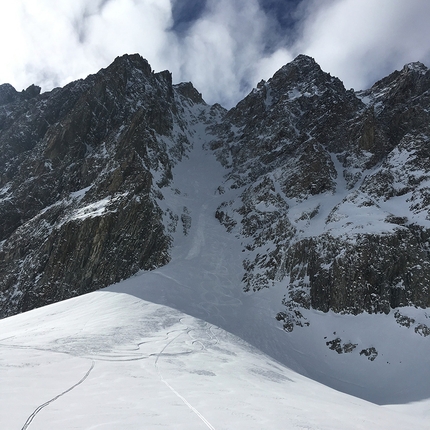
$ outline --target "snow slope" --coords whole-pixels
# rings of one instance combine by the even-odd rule
[[[423,411],[413,416],[406,415],[408,411],[397,412],[338,392],[297,374],[243,341],[216,326],[167,307],[147,302],[127,294],[100,291],[41,308],[0,321],[0,372],[2,384],[0,390],[0,428],[5,429],[125,429],[161,428],[178,429],[269,429],[273,428],[310,429],[425,429],[428,423]]]
[[[287,334],[275,316],[280,310],[288,279],[255,293],[244,293],[241,284],[241,240],[228,232],[213,215],[222,202],[237,198],[241,189],[231,190],[224,182],[225,171],[211,153],[201,148],[209,137],[197,123],[193,135],[194,148],[185,160],[175,166],[171,188],[162,188],[163,198],[159,203],[163,210],[187,216],[189,226],[175,229],[172,262],[158,270],[139,274],[106,289],[9,318],[0,321],[0,428],[127,429],[157,428],[192,429],[253,429],[288,428],[331,429],[428,428],[430,405],[430,342],[418,329],[430,316],[426,310],[410,308],[400,310],[414,321],[408,327],[398,324],[395,315],[343,315],[301,310],[309,326],[299,327]],[[339,354],[329,346],[355,345],[351,352]],[[372,348],[378,353],[373,361],[361,352]]]

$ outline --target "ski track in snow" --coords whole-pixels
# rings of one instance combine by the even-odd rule
[[[172,386],[163,376],[158,363],[161,356],[164,352],[172,343],[186,332],[189,335],[188,327],[186,327],[186,331],[181,332],[168,342],[161,350],[157,355],[156,359],[154,364],[156,368],[161,381],[168,387],[170,391],[182,401],[207,427],[212,430],[216,430],[206,418],[193,406],[176,390]],[[204,345],[198,340],[193,340],[193,343],[198,342],[200,343],[203,349],[206,349]],[[182,317],[179,321],[183,324]]]
[[[205,226],[205,220],[207,216],[206,211],[208,205],[203,205],[202,210],[199,215],[197,228],[194,236],[191,248],[185,258],[186,260],[190,260],[196,258],[200,253],[202,248],[205,244],[205,236],[204,232]]]
[[[28,429],[34,419],[39,413],[42,409],[48,406],[59,398],[63,396],[71,391],[84,382],[88,377],[93,369],[95,365],[95,361],[93,359],[91,366],[81,380],[63,392],[51,399],[37,407],[29,417],[28,417],[21,430],[24,430]]]

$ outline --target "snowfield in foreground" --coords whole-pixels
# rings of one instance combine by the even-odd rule
[[[0,321],[0,375],[2,383],[0,390],[0,429],[127,429],[167,428],[172,429],[272,429],[276,428],[337,429],[421,429],[428,428],[428,403],[392,407],[378,406],[339,392],[299,375],[238,338],[215,326],[170,308],[147,302],[130,295],[105,291],[100,291],[35,310]]]

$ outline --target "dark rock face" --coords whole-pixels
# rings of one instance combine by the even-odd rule
[[[255,90],[227,114],[223,123],[217,126],[218,137],[210,144],[219,160],[230,168],[229,185],[240,190],[240,200],[222,204],[218,211],[218,220],[240,238],[244,246],[244,289],[256,291],[279,282],[286,284],[285,309],[279,312],[277,318],[288,332],[296,325],[306,325],[299,308],[306,308],[356,314],[363,312],[389,312],[391,308],[410,305],[430,307],[429,224],[429,155],[430,123],[429,108],[430,71],[420,63],[414,63],[378,82],[369,90],[356,93],[346,90],[340,81],[326,73],[309,57],[299,56],[291,63],[283,67],[267,82],[261,81]]]
[[[290,277],[289,291],[294,292],[299,284],[303,293],[302,299],[303,305],[326,312],[332,310],[336,312],[357,314],[366,311],[370,313],[389,313],[390,309],[403,306],[416,305],[424,308],[430,306],[428,288],[430,277],[429,257],[427,247],[427,241],[423,243],[421,237],[416,237],[412,229],[398,229],[391,234],[381,235],[371,234],[357,235],[354,242],[349,242],[326,235],[298,242],[289,249],[287,259],[290,266],[285,268]],[[283,302],[287,305],[298,301],[292,294]],[[298,267],[302,268],[301,272],[296,271]]]
[[[219,128],[220,139],[212,142],[212,148],[216,150],[221,161],[226,158],[225,149],[229,145],[231,153],[232,179],[237,187],[245,185],[278,168],[283,170],[280,185],[283,193],[290,197],[299,195],[316,194],[334,187],[333,178],[336,174],[327,149],[341,148],[345,145],[346,135],[345,124],[362,104],[353,93],[345,90],[341,81],[323,72],[311,57],[299,56],[296,60],[280,69],[269,82],[261,82],[256,89],[227,114],[225,121]]]
[[[189,83],[173,87],[170,72],[153,73],[148,63],[138,55],[126,56],[115,59],[111,66],[88,78],[40,95],[40,88],[33,86],[19,94],[9,85],[0,86],[0,216],[0,313],[2,317],[100,288],[128,277],[140,269],[152,269],[168,262],[171,239],[163,225],[162,212],[157,203],[160,195],[158,190],[169,183],[172,177],[171,168],[180,161],[190,145],[186,132],[189,107],[195,104],[206,106],[198,92]]]

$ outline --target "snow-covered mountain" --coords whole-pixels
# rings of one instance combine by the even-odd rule
[[[364,311],[389,313],[390,308],[411,305],[430,306],[429,283],[430,278],[428,244],[429,212],[428,200],[429,174],[427,149],[430,135],[429,99],[430,75],[424,65],[410,65],[374,85],[370,90],[356,94],[351,90],[347,91],[339,80],[322,71],[312,58],[301,56],[282,68],[267,82],[261,82],[253,92],[228,113],[218,129],[218,139],[210,144],[229,171],[227,185],[241,190],[240,197],[223,203],[216,214],[228,230],[240,236],[243,244],[245,274],[244,281],[247,289],[259,290],[288,277],[289,285],[285,301],[286,310],[279,315],[288,331],[296,324],[303,324],[297,316],[296,306],[356,314]]]
[[[139,55],[125,55],[95,75],[43,94],[34,86],[18,94],[10,85],[0,85],[0,316],[0,347],[8,354],[1,368],[12,382],[20,378],[26,368],[59,359],[54,376],[72,359],[70,378],[60,387],[27,391],[32,398],[24,410],[2,389],[5,408],[16,408],[19,426],[29,417],[31,429],[50,408],[88,386],[95,368],[109,365],[87,391],[88,396],[123,394],[119,416],[132,415],[151,391],[143,390],[136,401],[131,395],[140,388],[127,378],[152,372],[150,387],[161,386],[205,428],[275,428],[282,422],[293,428],[400,428],[424,426],[430,390],[429,199],[429,110],[430,71],[420,63],[408,65],[364,91],[346,90],[339,80],[322,71],[312,58],[300,56],[263,82],[232,110],[207,105],[191,83],[173,85],[169,72],[155,73]],[[405,412],[421,411],[415,419],[336,393],[293,372],[379,405],[414,403]],[[185,412],[173,413],[180,425],[156,418],[147,425],[189,429]],[[76,428],[115,427],[114,414],[88,425],[88,410]],[[102,288],[107,289],[16,316],[12,315]],[[175,386],[158,367],[161,357],[180,383]],[[152,398],[144,417],[160,417]],[[110,371],[121,375],[116,385],[102,380]],[[232,403],[226,393],[236,398],[238,391],[253,399]],[[48,416],[40,425],[67,418]],[[33,385],[47,376],[36,371]],[[23,366],[21,351],[33,358]],[[345,410],[363,418],[347,420]],[[142,428],[130,417],[128,428]],[[257,385],[271,394],[254,394]],[[329,404],[337,412],[321,413]],[[229,386],[226,375],[233,372],[235,376]],[[93,404],[82,399],[72,405]],[[98,400],[93,407],[106,411]],[[134,388],[120,391],[121,383]],[[81,384],[69,391],[89,371]],[[223,374],[215,383],[212,374]]]

